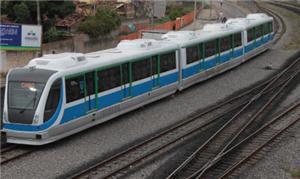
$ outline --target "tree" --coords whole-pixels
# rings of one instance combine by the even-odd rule
[[[108,34],[113,30],[120,26],[121,22],[119,15],[115,11],[105,7],[102,7],[98,8],[96,13],[95,16],[91,16],[87,17],[87,19],[79,25],[78,30],[83,32],[87,34],[92,37],[96,37]]]
[[[16,21],[20,23],[24,22],[26,23],[30,21],[30,12],[27,5],[23,2],[22,3],[14,5],[13,7],[14,13],[15,11]]]
[[[72,1],[57,1],[51,0],[53,1],[40,1],[41,22],[43,27],[43,39],[45,42],[45,34],[49,31],[48,35],[53,33],[55,34],[53,29],[50,29],[55,26],[57,18],[63,18],[70,14],[74,12],[76,7]],[[1,0],[1,13],[3,14],[7,14],[7,17],[11,20],[19,23],[28,24],[37,24],[37,12],[36,1],[13,1]]]

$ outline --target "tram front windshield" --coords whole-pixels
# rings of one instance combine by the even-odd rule
[[[43,90],[45,84],[41,83],[29,82],[9,82],[9,86],[8,97],[9,108],[20,109],[24,110],[31,109],[31,110],[35,109],[38,103]]]

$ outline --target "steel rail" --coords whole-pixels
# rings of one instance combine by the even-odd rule
[[[251,152],[248,156],[244,158],[234,165],[225,171],[225,173],[221,176],[218,178],[223,178],[227,176],[240,166],[241,164],[245,162],[257,152],[263,148],[265,146],[271,142],[278,136],[283,132],[289,128],[298,121],[300,120],[300,118],[296,118],[298,119],[294,120],[288,124],[285,128],[282,129],[272,136],[269,140],[265,141],[262,145],[255,150]],[[263,126],[255,132],[249,136],[239,143],[234,146],[224,153],[219,157],[222,157],[226,155],[234,150],[247,141],[252,138],[260,132],[275,122],[279,119],[283,117],[287,113],[291,111],[297,107],[300,106],[300,102],[297,103],[289,108],[281,114],[276,117],[271,121]]]
[[[12,161],[28,155],[34,151],[35,150],[25,150],[21,153],[16,155],[14,155],[11,157],[5,158],[8,156],[5,156],[1,155],[1,165],[5,164]]]
[[[229,120],[215,133],[203,144],[191,155],[178,167],[166,178],[169,179],[173,177],[173,176],[181,170],[196,157],[197,154],[201,151],[211,142],[233,121],[255,101],[260,98],[265,91],[269,89],[269,87],[275,83],[281,77],[292,68],[300,61],[300,58],[299,58],[293,62],[281,72],[267,84],[262,91],[255,96],[239,111]],[[195,173],[188,178],[190,178],[198,174],[200,171],[196,172],[198,173]],[[203,166],[201,172],[203,169],[208,166]]]
[[[286,31],[286,25],[283,19],[280,15],[273,11],[268,8],[264,7],[263,7],[258,3],[255,1],[254,1],[258,9],[260,9],[260,10],[265,12],[270,15],[273,16],[278,25],[278,29],[277,27],[274,33],[279,35],[275,40],[274,38],[273,44],[279,43],[278,42],[282,37],[283,35]],[[281,28],[282,28],[280,32],[279,31],[279,27],[281,24]]]
[[[216,156],[214,159],[206,163],[208,164],[204,166],[206,167],[204,168],[203,168],[198,176],[196,177],[197,179],[201,177],[211,166],[215,165],[215,163],[219,161],[220,157],[236,139],[238,137],[239,137],[242,132],[252,123],[253,123],[256,118],[271,104],[271,102],[275,100],[276,98],[293,79],[300,73],[300,69],[294,74],[293,74],[291,78],[284,83],[286,84],[282,86],[268,101],[259,111],[254,114],[246,124],[247,125],[244,125],[226,145]]]
[[[267,2],[270,4],[283,8],[293,12],[297,14],[300,14],[300,7],[296,7],[295,5],[291,5],[288,3],[273,2]]]
[[[16,148],[18,146],[16,145],[8,145],[4,147],[1,147],[1,155]]]

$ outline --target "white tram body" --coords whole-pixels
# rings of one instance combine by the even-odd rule
[[[37,145],[47,144],[109,120],[127,112],[170,95],[176,92],[239,65],[254,56],[269,48],[274,35],[273,28],[273,19],[265,14],[249,14],[246,18],[230,19],[224,24],[209,24],[199,31],[172,31],[162,36],[163,40],[143,39],[121,41],[116,48],[109,49],[86,54],[76,53],[67,53],[47,55],[31,60],[27,66],[10,70],[7,77],[4,106],[2,134],[7,137],[7,142],[20,144]]]

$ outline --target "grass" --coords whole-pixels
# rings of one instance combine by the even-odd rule
[[[194,10],[194,6],[185,6],[183,9],[183,13],[186,14],[193,11]]]
[[[296,170],[298,169],[293,169],[295,170],[291,170],[290,173],[291,177],[296,178],[300,178],[300,169]]]

